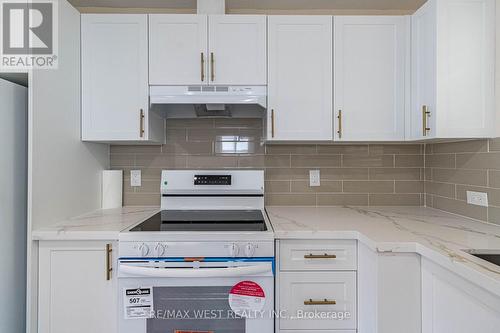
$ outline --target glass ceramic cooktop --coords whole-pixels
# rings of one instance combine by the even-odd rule
[[[143,231],[242,231],[265,231],[267,230],[261,210],[163,210],[137,226],[131,229],[132,232]]]

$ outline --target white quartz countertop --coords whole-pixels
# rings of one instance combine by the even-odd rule
[[[35,240],[118,240],[119,233],[147,219],[160,211],[160,207],[124,207],[113,209],[102,209],[66,220],[49,227],[34,230],[31,237]]]
[[[476,221],[430,208],[417,207],[288,207],[271,206],[266,208],[269,217],[274,229],[276,239],[356,239],[365,244],[375,252],[412,252],[417,253],[500,296],[500,267],[475,257],[464,251],[473,249],[484,250],[500,253],[500,226]]]

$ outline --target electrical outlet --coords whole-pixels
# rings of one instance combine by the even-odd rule
[[[470,204],[488,207],[488,198],[487,193],[479,192],[468,191],[466,192],[467,196],[467,203]]]
[[[311,170],[309,171],[310,179],[310,187],[316,187],[320,186],[320,170]]]
[[[140,187],[141,185],[141,170],[131,170],[130,173],[130,186],[133,187]]]

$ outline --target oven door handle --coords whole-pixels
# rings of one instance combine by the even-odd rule
[[[235,267],[219,268],[159,268],[155,267],[139,266],[120,264],[120,272],[129,275],[144,277],[175,278],[204,278],[211,277],[215,278],[222,277],[236,277],[256,275],[272,272],[272,266],[268,264]]]

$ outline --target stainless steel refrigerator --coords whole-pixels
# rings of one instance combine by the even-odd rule
[[[0,332],[19,333],[26,331],[26,242],[27,220],[27,116],[28,94],[26,87],[0,78],[0,267]]]

